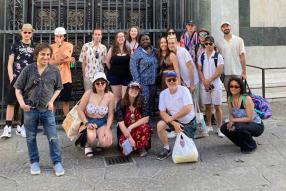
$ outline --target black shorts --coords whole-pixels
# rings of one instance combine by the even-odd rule
[[[6,101],[8,105],[16,105],[18,103],[15,93],[15,88],[13,87],[17,79],[15,77],[9,85],[8,84],[8,89],[6,97]]]
[[[72,83],[66,83],[64,84],[63,85],[63,89],[61,91],[59,97],[58,95],[58,100],[61,101],[71,101],[72,85]]]

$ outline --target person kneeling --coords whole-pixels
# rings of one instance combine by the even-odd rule
[[[234,77],[229,80],[228,87],[228,91],[230,96],[228,98],[229,122],[222,125],[221,132],[227,136],[233,143],[240,147],[242,153],[247,154],[252,152],[257,149],[257,145],[253,137],[257,137],[261,135],[264,130],[264,126],[262,120],[254,110],[254,104],[250,96],[246,95],[243,95],[245,91],[243,82],[240,78]]]
[[[159,107],[160,115],[162,119],[157,124],[157,132],[160,140],[163,144],[164,148],[159,154],[157,158],[158,160],[162,160],[166,158],[172,154],[171,150],[169,146],[167,134],[165,130],[168,125],[170,129],[174,129],[176,133],[183,132],[190,138],[194,138],[196,127],[195,113],[194,112],[192,97],[189,90],[185,87],[178,84],[177,74],[173,71],[165,72],[165,81],[168,88],[164,90],[160,93],[159,102]]]
[[[130,82],[128,86],[125,94],[123,99],[117,104],[116,111],[116,116],[118,123],[117,133],[118,143],[119,149],[125,154],[123,145],[126,140],[128,140],[135,151],[136,149],[141,157],[146,156],[148,150],[151,146],[151,129],[148,123],[149,122],[148,109],[144,103],[143,98],[141,94],[141,87],[139,83],[135,82]]]
[[[114,114],[114,96],[108,89],[108,82],[104,73],[103,72],[99,72],[95,74],[94,79],[91,90],[87,90],[84,94],[81,99],[77,110],[80,119],[83,123],[85,125],[81,127],[79,131],[79,136],[76,141],[75,144],[85,148],[85,155],[88,157],[93,157],[93,152],[92,147],[110,147],[112,144],[112,133],[111,128],[113,120]]]

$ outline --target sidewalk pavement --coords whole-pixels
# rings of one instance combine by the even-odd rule
[[[133,162],[129,163],[106,166],[104,160],[104,156],[113,156],[119,154],[116,148],[115,139],[112,148],[101,152],[91,159],[87,159],[83,153],[84,151],[74,146],[74,144],[67,139],[63,130],[59,131],[62,147],[63,164],[65,168],[65,176],[61,177],[55,177],[49,155],[48,142],[42,132],[38,134],[38,143],[41,160],[40,162],[42,173],[36,177],[29,174],[30,167],[27,154],[27,148],[25,140],[14,133],[12,138],[8,140],[0,140],[0,190],[15,191],[13,190],[42,191],[50,190],[57,191],[87,191],[91,190],[98,191],[104,190],[109,191],[148,191],[162,191],[221,190],[231,190],[235,191],[244,190],[286,190],[286,131],[285,102],[272,103],[273,116],[270,120],[265,120],[265,131],[260,137],[256,138],[258,144],[258,148],[253,154],[241,154],[239,148],[235,146],[226,138],[220,138],[214,134],[206,138],[195,140],[200,156],[200,161],[196,163],[180,164],[174,164],[170,157],[162,161],[156,160],[156,155],[162,147],[155,132],[152,136],[152,148],[146,157],[141,158],[136,155],[132,155]]]

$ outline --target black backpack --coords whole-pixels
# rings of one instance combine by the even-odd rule
[[[218,57],[219,53],[217,52],[215,52],[214,56],[211,58],[213,58],[215,63],[215,67],[217,67]],[[202,70],[203,72],[203,65],[205,57],[205,53],[204,52],[201,56],[201,60]]]

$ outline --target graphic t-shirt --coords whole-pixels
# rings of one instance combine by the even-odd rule
[[[33,63],[34,55],[34,47],[33,43],[29,44],[26,44],[20,41],[16,41],[11,47],[9,54],[10,55],[14,54],[13,73],[13,78],[17,78],[20,74],[23,69],[28,65]]]

